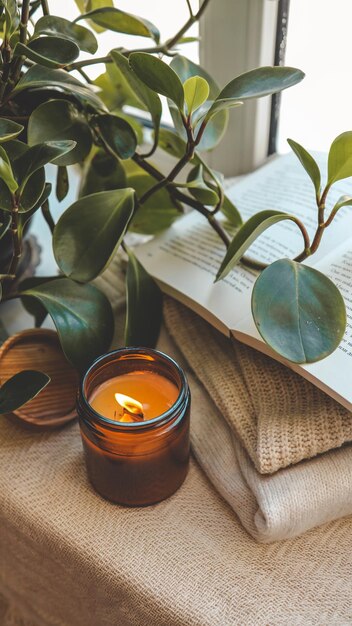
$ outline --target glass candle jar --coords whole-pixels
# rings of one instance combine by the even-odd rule
[[[88,475],[93,486],[104,498],[117,503],[132,506],[143,506],[159,502],[174,493],[184,481],[188,469],[190,448],[189,433],[190,409],[190,392],[184,372],[173,359],[158,351],[145,348],[124,348],[109,353],[97,359],[87,371],[80,386],[77,405],[82,439]],[[119,405],[121,393],[113,394],[113,390],[120,392],[127,384],[125,410]],[[112,412],[115,394],[117,411]],[[152,414],[159,411],[164,407],[166,411],[156,415]],[[151,391],[147,387],[156,384]],[[99,413],[92,405],[99,407]],[[134,405],[130,406],[134,398]]]

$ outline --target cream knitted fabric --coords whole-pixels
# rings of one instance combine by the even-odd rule
[[[352,415],[343,407],[310,383],[274,360],[236,341],[231,342],[194,313],[176,301],[166,298],[165,307],[166,324],[172,336],[232,430],[238,437],[259,472],[271,473],[285,467],[342,445],[352,439]]]

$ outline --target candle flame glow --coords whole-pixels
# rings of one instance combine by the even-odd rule
[[[144,420],[143,410],[143,406],[140,402],[135,399],[123,394],[119,393],[115,393],[115,398],[117,402],[123,409],[126,412],[133,418],[137,420]]]

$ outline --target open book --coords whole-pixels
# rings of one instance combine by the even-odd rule
[[[179,219],[169,230],[136,249],[138,258],[164,291],[184,303],[225,334],[234,336],[241,341],[277,359],[315,384],[352,411],[352,215],[350,206],[340,210],[331,226],[326,230],[319,249],[306,263],[321,271],[331,278],[339,288],[344,298],[348,316],[348,323],[344,338],[336,351],[325,359],[316,363],[301,366],[287,362],[264,343],[253,322],[251,311],[251,292],[258,273],[240,265],[236,266],[224,280],[214,284],[215,277],[225,253],[224,245],[202,215],[194,211]],[[244,221],[260,210],[271,209],[281,210],[299,216],[312,236],[318,219],[313,185],[295,156],[291,154],[276,158],[228,189],[227,194],[241,212]],[[292,222],[284,221],[277,224],[261,235],[248,251],[248,256],[269,263],[279,258],[293,257],[303,249],[302,237],[298,229]],[[352,195],[352,181],[346,180],[335,184],[330,193],[330,201],[327,210],[344,194]],[[315,155],[320,165],[326,163],[325,155]]]

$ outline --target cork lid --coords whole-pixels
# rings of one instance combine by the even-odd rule
[[[18,333],[10,337],[2,346],[0,350],[0,380],[1,384],[18,372],[24,370],[39,370],[49,375],[51,380],[47,387],[35,398],[15,411],[11,415],[33,427],[43,429],[50,429],[59,427],[76,418],[75,404],[78,385],[78,372],[69,364],[64,355],[56,332],[46,329],[30,329]]]

